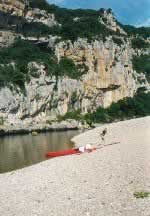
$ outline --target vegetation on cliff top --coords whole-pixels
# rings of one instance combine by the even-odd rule
[[[105,23],[105,18],[103,18],[103,14],[105,10],[102,8],[98,10],[86,9],[71,9],[61,8],[53,4],[48,4],[48,2],[44,0],[36,1],[38,0],[30,0],[30,7],[35,8],[40,8],[41,10],[45,10],[49,13],[51,13],[55,14],[56,19],[62,26],[62,27],[59,33],[60,34],[65,37],[67,37],[70,35],[63,35],[66,29],[70,31],[70,34],[73,30],[73,34],[77,33],[81,38],[85,34],[84,29],[84,24],[86,24],[86,31],[89,32],[86,36],[87,38],[91,33],[91,28],[90,30],[91,25],[94,29],[93,29],[92,33],[98,34],[102,34],[103,36],[114,34],[114,32],[109,30],[103,25],[98,21],[99,17],[102,17]],[[124,25],[120,23],[116,20],[117,23],[127,32],[128,36],[137,36],[137,35],[142,37],[145,39],[149,37],[150,37],[150,26],[149,28],[145,27],[139,27],[139,28],[132,26],[128,25]],[[81,28],[79,32],[78,33],[78,29],[83,26],[82,30],[84,33],[80,36]],[[112,13],[112,10],[109,8],[106,13]],[[92,25],[94,22],[95,25],[93,25]],[[76,35],[75,39],[78,36]],[[101,27],[100,28],[100,29],[97,28]],[[72,24],[71,26],[69,25]]]
[[[106,36],[111,35],[121,35],[119,34],[121,33],[112,31],[99,21],[99,17],[103,15],[104,11],[104,9],[97,10],[85,9],[79,9],[73,10],[71,9],[61,8],[55,5],[51,5],[49,4],[44,0],[38,1],[34,0],[30,0],[30,7],[34,8],[38,8],[46,10],[48,13],[52,13],[55,14],[55,17],[57,21],[62,25],[60,26],[56,26],[52,28],[51,29],[51,33],[60,36],[63,40],[67,40],[69,39],[73,41],[75,41],[78,37],[82,38],[86,38],[90,40],[98,35],[101,39],[105,40]],[[108,9],[107,12],[110,13],[112,9]]]
[[[139,36],[144,38],[145,39],[149,38],[150,36],[150,27],[137,27],[129,25],[123,25],[119,23],[123,29],[127,32],[128,36]]]
[[[96,17],[97,18],[102,14],[104,13],[104,9],[97,10],[87,9],[73,9],[61,8],[53,4],[49,4],[46,0],[38,0],[40,1],[34,0],[29,0],[31,9],[32,8],[39,8],[39,9],[47,11],[48,13],[52,13],[55,14],[56,19],[60,24],[64,24],[69,21],[73,21],[74,18],[92,17]],[[108,12],[111,12],[111,9],[108,9]]]
[[[62,26],[58,25],[52,27],[48,27],[47,25],[40,23],[36,22],[38,23],[33,22],[29,23],[24,19],[22,18],[18,18],[14,16],[3,14],[6,18],[2,20],[0,20],[0,29],[5,29],[15,31],[16,33],[20,33],[24,35],[25,36],[31,36],[38,37],[51,35],[55,35],[59,36],[63,40],[69,40],[74,41],[78,39],[76,38],[86,38],[90,41],[93,39],[101,38],[99,39],[105,40],[107,36],[112,35],[116,36],[114,35],[120,36],[120,34],[121,33],[112,31],[99,21],[100,12],[92,10],[82,10],[79,12],[76,10],[63,9],[55,6],[57,8],[55,16],[57,21],[60,21],[61,25]],[[75,16],[78,16],[78,12],[80,14],[80,18]],[[73,12],[74,16],[71,15],[71,11]],[[49,5],[50,8],[53,5]],[[60,12],[61,16],[58,16]],[[49,10],[52,12],[54,11]],[[61,15],[64,14],[64,16]]]
[[[51,27],[49,27],[41,23],[33,23],[35,22],[28,23],[24,18],[12,16],[4,14],[0,14],[0,28],[8,29],[13,30],[26,36],[33,36],[38,37],[43,36],[54,35],[61,36],[62,40],[66,40],[71,39],[69,40],[75,41],[78,37],[83,38],[87,38],[89,41],[98,37],[104,40],[108,35],[116,36],[120,36],[125,38],[125,35],[121,35],[119,31],[115,32],[106,27],[107,25],[107,19],[103,15],[105,10],[102,8],[98,10],[84,9],[77,9],[75,10],[71,9],[61,8],[55,5],[49,3],[45,0],[30,0],[30,8],[38,8],[42,10],[46,10],[49,13],[53,13],[58,23],[62,24]],[[119,24],[116,19],[116,21],[128,34],[128,36],[139,36],[145,39],[150,36],[150,28],[140,27],[142,28],[137,28],[132,26]],[[100,16],[106,25],[106,26],[100,22]],[[106,13],[112,13],[112,9],[108,9]],[[122,42],[117,40],[118,43]]]

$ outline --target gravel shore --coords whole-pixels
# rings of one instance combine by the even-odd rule
[[[145,191],[150,192],[150,117],[115,123],[94,129],[78,136],[73,139],[77,146],[88,144],[100,145],[101,146],[115,142],[121,142],[118,144],[105,147],[91,153],[87,153],[80,155],[75,155],[52,159],[24,169],[0,175],[0,183],[1,187],[0,192],[0,215],[7,216],[150,216],[150,198],[137,199],[133,196],[135,192]],[[103,142],[102,135],[102,131],[106,128],[108,129]]]

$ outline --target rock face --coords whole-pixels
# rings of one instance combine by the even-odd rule
[[[86,113],[90,111],[94,111],[99,106],[105,107],[109,106],[112,102],[116,102],[125,97],[132,97],[138,88],[142,85],[138,83],[137,74],[133,70],[131,62],[132,52],[129,42],[125,44],[125,43],[120,47],[109,38],[105,43],[102,41],[94,41],[89,44],[86,40],[80,39],[73,44],[69,41],[67,42],[60,42],[55,48],[55,52],[58,59],[63,56],[66,56],[74,60],[75,64],[82,64],[83,62],[88,66],[89,70],[80,80],[69,79],[68,77],[62,77],[57,82],[57,90],[56,87],[56,78],[47,76],[44,66],[32,63],[38,70],[39,78],[32,78],[30,83],[26,83],[26,95],[16,90],[12,91],[6,87],[0,90],[0,113],[8,124],[26,124],[46,122],[56,118],[59,115],[64,115],[69,111],[81,109],[82,113]],[[146,81],[146,78],[142,77]]]
[[[55,41],[59,38],[56,36],[50,36],[46,38],[24,38],[21,34],[20,36],[24,39],[34,41],[46,42],[50,48],[54,51],[58,61],[63,57],[66,57],[72,59],[76,65],[86,65],[88,69],[87,73],[85,74],[78,80],[67,77],[60,77],[57,81],[55,77],[48,77],[44,66],[31,61],[28,66],[29,70],[34,63],[34,67],[38,69],[38,78],[32,77],[30,82],[25,84],[25,94],[19,89],[6,87],[0,88],[0,118],[3,118],[6,125],[23,125],[42,124],[57,118],[58,115],[63,115],[70,111],[78,110],[80,109],[82,113],[86,113],[92,111],[101,106],[105,108],[111,105],[112,102],[115,102],[126,97],[133,97],[138,88],[145,86],[148,90],[149,86],[144,74],[138,75],[133,69],[131,61],[135,51],[131,48],[131,44],[130,40],[121,38],[123,44],[117,45],[114,41],[112,36],[107,37],[106,42],[99,39],[89,42],[85,39],[78,38],[74,43],[70,41],[61,41],[56,44]],[[55,19],[54,15],[38,9],[27,10],[25,18],[28,22],[40,22],[50,27],[55,25],[59,25]],[[16,36],[14,33],[6,31],[0,31],[0,47],[4,47],[10,45],[14,40]],[[6,4],[5,11],[14,11],[19,15],[23,14],[23,10],[25,6],[22,1],[16,1],[12,4]],[[103,18],[107,18],[107,27],[114,31],[119,31],[123,34],[126,34],[116,23],[111,14],[104,12]],[[0,0],[0,11],[4,2],[4,1]]]
[[[26,1],[20,0],[14,0],[16,1],[12,0],[6,0],[8,1],[4,0],[0,0],[0,11],[7,12],[7,13],[11,13],[11,15],[23,16],[24,8],[25,10],[25,5]]]
[[[50,27],[55,26],[53,25],[58,25],[57,20],[56,22],[54,14],[50,14],[45,11],[46,10],[41,10],[37,8],[32,9],[30,8],[28,6],[29,6],[29,1],[27,0],[10,0],[4,1],[6,0],[0,0],[0,12],[3,12],[8,14],[12,16],[15,16],[24,17],[29,23],[34,22],[42,23]],[[27,6],[29,8],[27,9],[26,10]]]
[[[137,89],[135,81],[133,77],[133,72],[131,60],[132,50],[129,43],[125,44],[125,43],[120,47],[115,44],[110,37],[105,43],[102,41],[95,41],[90,44],[86,41],[81,39],[73,44],[70,43],[69,48],[63,43],[59,44],[56,49],[56,54],[60,59],[60,56],[65,56],[71,58],[78,64],[82,64],[84,62],[88,66],[89,70],[87,74],[83,78],[82,83],[84,87],[84,94],[82,102],[82,111],[87,112],[92,109],[92,110],[98,107],[99,105],[105,107],[109,106],[113,102],[115,102],[127,96],[132,97]]]

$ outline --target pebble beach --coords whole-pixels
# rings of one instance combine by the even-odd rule
[[[8,173],[0,174],[0,215],[7,216],[109,216],[150,216],[150,197],[142,198],[137,199],[134,195],[135,192],[150,192],[150,117],[135,119],[106,125],[91,130],[77,136],[72,139],[76,146],[82,146],[88,144],[101,147],[91,153],[61,157],[48,160],[38,164],[22,169]],[[103,139],[102,134],[104,129],[108,130]],[[118,142],[113,145],[110,144]]]

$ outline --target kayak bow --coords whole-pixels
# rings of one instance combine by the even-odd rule
[[[65,150],[54,152],[49,152],[45,155],[48,157],[55,157],[69,155],[76,154],[80,153],[79,149],[68,149],[70,150]]]

